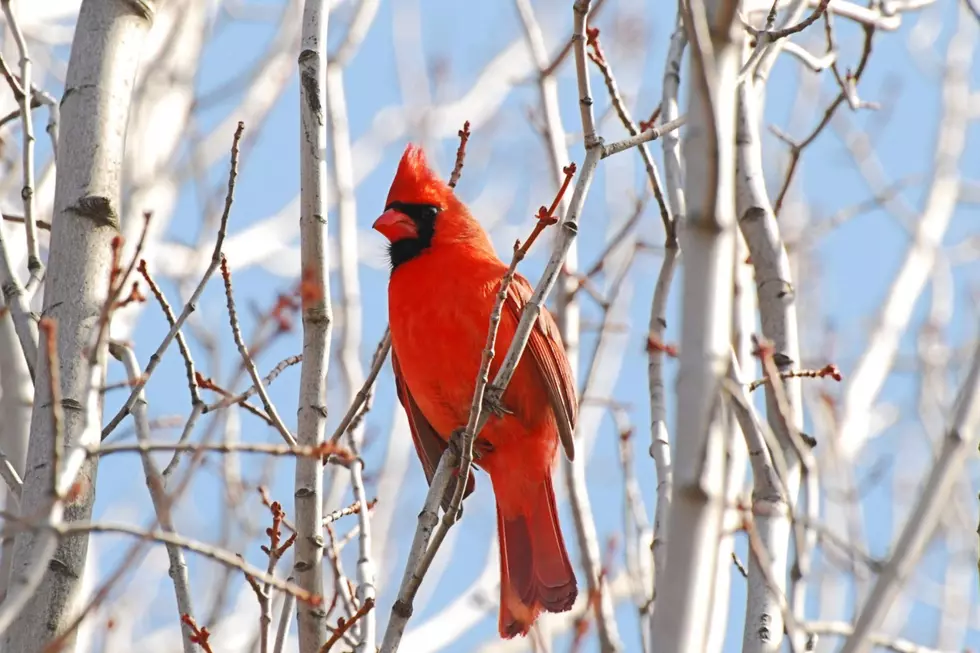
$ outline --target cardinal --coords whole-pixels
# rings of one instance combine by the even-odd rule
[[[398,397],[408,417],[415,448],[429,483],[454,431],[466,425],[495,300],[507,267],[497,256],[486,232],[449,187],[430,169],[422,149],[410,144],[405,150],[388,194],[383,213],[372,226],[387,239],[391,273],[388,290],[393,369]],[[579,592],[559,523],[552,478],[559,442],[569,460],[574,458],[574,433],[578,407],[572,374],[557,325],[547,310],[542,309],[512,380],[502,396],[488,396],[484,405],[492,414],[474,444],[475,464],[487,473],[495,495],[501,581],[498,629],[503,639],[526,634],[540,613],[570,610]],[[495,352],[506,352],[514,335],[524,306],[532,296],[532,286],[518,273],[509,286],[495,343]],[[493,358],[489,377],[494,379],[503,355]],[[472,492],[476,484],[470,475],[466,495]]]

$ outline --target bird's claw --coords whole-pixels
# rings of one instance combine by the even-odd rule
[[[499,389],[492,387],[488,387],[485,391],[483,401],[483,409],[495,416],[502,419],[504,416],[513,415],[513,412],[505,407],[502,402],[502,394]]]
[[[453,431],[448,441],[448,446],[451,453],[455,455],[457,459],[461,458],[463,449],[463,440],[466,429],[460,428]]]

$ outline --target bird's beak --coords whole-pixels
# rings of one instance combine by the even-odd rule
[[[392,243],[408,238],[418,238],[418,231],[416,225],[408,216],[394,209],[388,209],[372,225],[374,229],[383,235]]]

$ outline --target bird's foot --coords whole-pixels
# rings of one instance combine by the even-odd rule
[[[451,453],[458,459],[462,459],[463,455],[465,428],[459,428],[452,433],[447,444]],[[477,461],[481,459],[487,454],[491,453],[494,449],[493,445],[487,440],[483,438],[476,438],[473,443],[473,459]]]
[[[502,392],[497,388],[493,386],[488,386],[485,391],[483,399],[483,409],[495,416],[499,418],[509,415],[513,415],[513,412],[505,407],[502,402]]]
[[[453,431],[448,441],[448,447],[451,453],[458,459],[462,458],[463,444],[463,440],[465,433],[465,428],[459,428]]]

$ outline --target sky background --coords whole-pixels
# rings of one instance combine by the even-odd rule
[[[508,2],[457,3],[446,0],[383,0],[372,28],[347,69],[346,90],[356,169],[370,170],[356,188],[364,322],[360,356],[366,367],[388,319],[383,238],[369,229],[380,212],[399,157],[408,139],[423,142],[441,173],[451,170],[459,121],[432,124],[449,114],[476,121],[458,193],[491,232],[498,251],[506,255],[514,238],[526,236],[535,210],[554,196],[545,149],[527,116],[538,109],[537,87],[527,75],[502,74],[497,81],[515,85],[499,107],[473,106],[474,115],[449,111],[426,114],[425,105],[450,103],[469,91],[479,74],[510,43],[524,44],[517,10]],[[800,236],[810,274],[800,285],[803,359],[809,364],[836,363],[846,377],[866,343],[868,330],[909,244],[907,229],[886,211],[872,210],[817,239]],[[888,182],[930,172],[941,97],[936,72],[958,18],[955,3],[943,2],[906,17],[899,31],[877,35],[871,64],[860,84],[861,98],[882,103],[883,111],[840,112],[858,128],[869,132]],[[366,430],[367,493],[393,514],[379,566],[379,630],[386,623],[426,486],[396,407],[389,364],[385,364]],[[612,336],[596,393],[626,405],[635,431],[635,470],[652,514],[657,478],[649,455],[649,405],[644,347],[653,287],[661,260],[656,250],[641,253],[614,308],[617,323],[629,328]],[[862,452],[858,476],[885,465],[878,487],[864,497],[864,528],[872,555],[884,556],[906,510],[895,511],[893,490],[902,478],[914,483],[927,468],[930,454],[917,413],[918,375],[906,364],[885,383],[880,400],[896,408],[900,419]],[[232,236],[284,210],[299,192],[298,86],[294,75],[254,141],[244,151],[229,230]],[[605,51],[634,116],[645,118],[660,100],[664,58],[674,19],[673,5],[639,0],[610,0],[597,18]],[[873,195],[833,128],[828,128],[806,152],[780,226],[791,236],[806,219],[818,222]],[[477,493],[468,500],[465,518],[450,534],[451,556],[441,555],[423,586],[410,628],[422,624],[479,577],[496,530],[487,476],[477,474]],[[581,217],[580,266],[590,266],[641,195],[650,194],[637,154],[628,151],[601,163]],[[616,427],[601,406],[584,408],[581,431],[593,443],[588,459],[589,490],[601,543],[619,537],[612,575],[622,569],[623,499]],[[222,14],[211,31],[195,83],[203,96],[261,59],[276,25],[260,21],[232,21]],[[800,100],[796,92],[802,72],[799,62],[784,54],[772,71],[765,117],[797,138],[808,132],[837,88],[829,72]],[[137,457],[116,455],[101,462],[95,516],[144,523],[151,510]],[[145,560],[120,597],[139,597],[142,612],[131,626],[136,633],[174,632],[174,604],[161,547]],[[220,465],[215,457],[198,475],[179,514],[178,530],[210,542],[222,535]],[[296,280],[275,272],[299,267],[278,260],[240,270],[229,254],[245,336],[253,332],[255,309],[264,310]],[[978,265],[971,261],[952,268],[955,310],[943,337],[954,347],[964,347],[976,336]],[[148,385],[152,417],[189,414],[183,363],[173,347]],[[225,315],[221,283],[212,281],[199,305],[200,320],[221,343],[221,368],[201,370],[216,379],[228,379],[239,363]],[[187,182],[182,185],[164,240],[191,245],[198,243],[208,191]],[[573,161],[583,161],[573,65],[567,60],[558,75],[561,110]],[[550,51],[556,52],[571,29],[570,2],[533,2]],[[196,111],[186,134],[206,133],[234,115],[241,94],[224,93]],[[168,329],[156,306],[148,305],[137,322],[136,353],[144,365]],[[294,428],[299,366],[285,371],[269,390],[285,422]],[[935,640],[937,609],[921,604],[913,609],[901,635],[927,644]],[[958,207],[943,243],[948,248],[980,233],[978,205]],[[608,142],[625,136],[594,67],[593,90],[602,135]],[[786,147],[766,130],[763,154],[770,194],[776,194],[786,162]],[[448,651],[469,651],[496,635],[496,606],[492,606]],[[257,361],[263,373],[302,348],[299,329],[276,340]],[[402,438],[399,452],[409,451],[404,483],[384,483],[380,473],[393,437]],[[921,297],[899,353],[900,362],[916,355],[916,336],[933,301],[931,284]],[[101,574],[113,569],[130,542],[98,535],[93,551]],[[200,607],[222,572],[194,555],[188,557]],[[861,52],[860,30],[837,18],[841,62],[851,68]],[[275,462],[271,494],[292,513],[292,461]],[[627,651],[639,650],[639,632],[634,605],[624,600],[616,612]],[[643,214],[636,238],[655,246],[664,242],[660,218],[651,199]],[[329,381],[330,432],[348,404],[335,361]],[[242,441],[279,442],[275,432],[243,413],[239,425]],[[671,292],[666,341],[679,341],[682,267]],[[973,124],[961,168],[968,178],[980,172],[980,130]],[[935,583],[943,582],[942,545],[935,545],[917,573]],[[533,283],[541,272],[551,241],[544,241],[520,269]],[[330,19],[331,47],[341,39],[352,12],[345,2]],[[258,457],[242,457],[243,478],[254,482],[269,465]],[[740,607],[730,619],[725,652],[740,650]],[[922,208],[926,186],[920,180],[900,194],[915,210]],[[220,193],[227,175],[227,155],[208,171],[210,185]],[[674,425],[674,363],[666,365],[669,424]],[[815,52],[823,52],[822,27],[796,39]],[[567,504],[562,505],[562,521],[574,561],[578,559]],[[253,492],[244,505],[258,525],[267,515]],[[402,130],[397,106],[413,105],[419,118]],[[582,371],[596,343],[590,328],[582,336]],[[586,297],[582,319],[593,326],[602,315]],[[734,576],[732,606],[744,601],[744,580]],[[427,80],[411,74],[411,84],[400,81],[398,69],[428,71]],[[843,389],[823,379],[811,383],[837,398]],[[60,97],[58,75],[47,75],[44,88]],[[255,542],[242,551],[253,563],[262,559]],[[909,49],[936,30],[934,47]],[[976,483],[960,489],[973,509]],[[114,414],[122,395],[107,399],[106,417]],[[962,646],[980,647],[980,634],[973,630]],[[555,651],[568,650],[570,635],[556,637]],[[953,363],[948,381],[958,383],[964,369]],[[298,256],[298,233],[283,256]],[[980,66],[973,66],[971,87],[980,86]],[[179,295],[174,283],[163,284],[172,301]],[[229,531],[246,547],[240,524]],[[129,218],[153,206],[129,206]],[[252,598],[246,587],[240,599],[244,611]],[[194,342],[195,358],[206,361],[206,352]],[[914,494],[914,484],[901,493],[904,503]],[[599,650],[591,637],[582,651]],[[517,46],[514,62],[527,55]],[[52,52],[66,59],[67,47]],[[39,140],[40,157],[50,152]],[[598,279],[604,289],[612,274]]]

